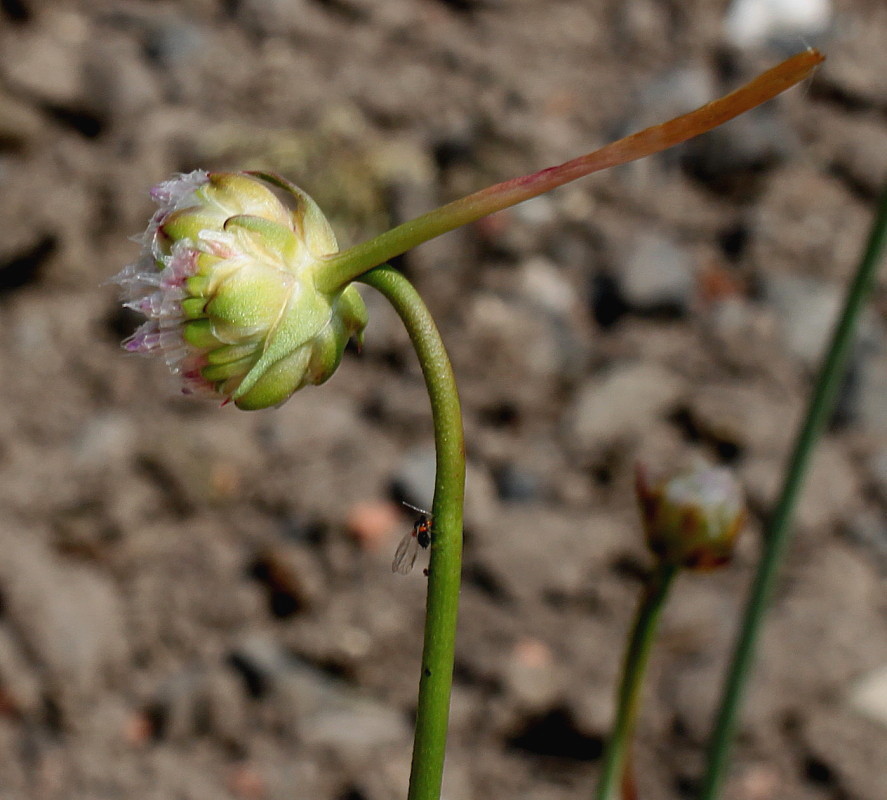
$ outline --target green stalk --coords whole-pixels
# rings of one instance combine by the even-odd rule
[[[619,800],[622,786],[626,785],[626,771],[637,714],[640,703],[643,680],[662,610],[673,580],[679,570],[678,566],[659,562],[645,586],[636,616],[624,662],[618,696],[618,708],[613,730],[604,755],[604,762],[596,794],[596,800]]]
[[[503,182],[474,193],[404,223],[368,241],[327,257],[318,277],[318,289],[331,291],[346,285],[364,272],[397,256],[430,239],[532,198],[589,174],[660,152],[718,126],[774,97],[804,79],[824,58],[818,51],[810,49],[790,58],[731,93],[670,121],[648,128],[557,166]]]
[[[428,309],[410,282],[399,272],[388,266],[381,266],[360,276],[359,280],[378,290],[389,300],[405,325],[419,360],[430,398],[436,450],[436,479],[432,510],[433,520],[424,639],[411,775],[408,800],[438,800],[441,789],[447,735],[461,571],[462,524],[465,472],[465,455],[460,404],[452,368],[441,338]]]
[[[781,493],[769,523],[764,550],[752,586],[730,669],[726,681],[716,725],[711,741],[705,781],[700,800],[714,800],[718,797],[725,778],[730,748],[734,737],[738,711],[750,672],[763,617],[772,594],[778,569],[785,554],[792,530],[791,521],[814,448],[824,429],[831,414],[853,341],[853,335],[860,312],[870,292],[887,237],[887,186],[885,186],[867,244],[854,279],[848,290],[844,308],[835,328],[829,348],[824,358],[803,424],[800,430],[787,468]]]

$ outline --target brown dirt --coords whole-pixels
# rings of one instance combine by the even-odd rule
[[[696,105],[778,60],[775,51],[740,56],[722,44],[723,1],[528,0],[184,0],[180,2],[3,0],[0,4],[0,538],[0,800],[142,799],[375,800],[405,796],[421,634],[423,576],[392,576],[389,559],[411,516],[387,524],[398,490],[420,506],[428,501],[430,425],[418,368],[394,316],[376,297],[363,355],[349,354],[330,384],[301,393],[278,411],[245,413],[178,398],[162,364],[124,357],[117,343],[135,324],[103,282],[137,254],[132,241],[152,211],[146,188],[181,169],[260,167],[280,171],[314,194],[347,244],[484,184],[564,160],[620,133]],[[825,47],[829,60],[812,82],[719,134],[676,152],[590,179],[419,249],[401,263],[426,296],[450,349],[463,394],[469,448],[466,567],[445,793],[450,800],[492,797],[555,800],[590,796],[612,712],[613,684],[646,559],[637,529],[630,482],[637,457],[659,465],[696,452],[734,465],[748,488],[754,515],[734,563],[722,573],[680,578],[655,652],[636,753],[641,798],[663,800],[693,796],[717,690],[758,547],[761,526],[840,284],[853,267],[887,163],[886,12],[879,0],[841,0]],[[736,800],[882,800],[887,796],[887,730],[850,701],[859,682],[887,665],[885,352],[883,279],[832,430],[819,457],[762,645],[726,797]],[[667,288],[658,287],[648,259],[675,266]]]

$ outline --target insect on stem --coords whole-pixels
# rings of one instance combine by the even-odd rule
[[[406,533],[398,545],[392,563],[392,572],[405,575],[411,571],[415,563],[419,548],[426,549],[431,545],[432,514],[424,509],[415,506],[404,501],[404,505],[420,514],[419,518],[415,521],[411,530]]]

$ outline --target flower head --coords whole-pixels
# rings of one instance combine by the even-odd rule
[[[636,488],[648,546],[664,562],[696,569],[710,569],[724,564],[730,559],[736,538],[744,523],[745,507],[741,490],[736,480],[728,470],[698,463],[688,469],[682,470],[664,479],[651,481],[644,465],[637,465]]]
[[[196,171],[157,185],[150,193],[159,206],[144,235],[141,258],[114,278],[124,288],[125,305],[149,318],[122,346],[130,352],[162,355],[173,372],[181,376],[183,392],[206,394],[234,401],[242,409],[258,409],[280,404],[301,387],[326,381],[338,365],[349,337],[359,341],[367,321],[365,305],[353,286],[320,292],[315,283],[323,258],[338,250],[332,229],[312,199],[298,188],[275,176],[258,173],[211,173]],[[291,212],[269,187],[286,190],[295,202]]]

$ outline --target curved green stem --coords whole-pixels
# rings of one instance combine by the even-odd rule
[[[462,528],[465,470],[465,456],[460,404],[451,364],[436,326],[422,299],[408,280],[399,272],[388,266],[381,266],[361,276],[359,280],[378,290],[389,300],[405,325],[419,360],[431,402],[436,450],[436,482],[432,509],[433,519],[425,630],[411,775],[408,800],[437,800],[440,795],[445,754],[455,649],[455,640],[461,572]]]
[[[633,732],[639,706],[643,680],[662,610],[670,588],[679,568],[674,565],[659,563],[651,575],[645,587],[636,616],[624,662],[618,696],[617,714],[613,730],[604,755],[604,762],[596,794],[597,800],[619,800],[622,787],[627,779],[626,770]]]
[[[774,587],[776,576],[790,538],[792,517],[814,448],[831,414],[853,341],[853,335],[860,312],[870,292],[887,238],[887,186],[885,186],[869,239],[853,282],[850,286],[842,313],[836,325],[829,348],[824,358],[803,424],[800,430],[786,472],[783,487],[769,523],[765,546],[750,593],[740,633],[736,645],[710,747],[707,772],[700,800],[713,800],[718,796],[725,777],[730,747],[734,736],[738,711],[751,668],[761,623]]]
[[[804,79],[824,59],[817,50],[808,49],[772,68],[738,89],[695,110],[664,123],[650,127],[559,165],[491,186],[406,222],[368,241],[327,257],[317,279],[320,290],[331,291],[340,288],[366,271],[395,257],[430,239],[532,198],[589,174],[660,152],[714,128],[767,101]]]

